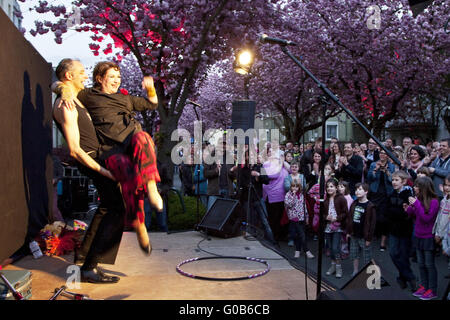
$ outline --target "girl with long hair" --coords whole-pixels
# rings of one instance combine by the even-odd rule
[[[418,177],[414,183],[414,190],[416,197],[408,197],[409,205],[405,204],[407,214],[415,219],[414,239],[417,255],[417,259],[420,272],[420,284],[418,290],[412,294],[422,300],[430,300],[437,297],[437,272],[435,264],[435,242],[433,232],[433,227],[436,220],[439,209],[439,204],[438,197],[434,189],[433,181],[428,177]]]

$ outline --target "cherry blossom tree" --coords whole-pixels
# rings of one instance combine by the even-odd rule
[[[320,0],[305,3],[301,11],[317,19],[310,19],[302,25],[310,43],[315,43],[313,47],[317,57],[327,63],[323,68],[325,75],[330,77],[330,82],[343,103],[350,108],[357,117],[378,136],[388,121],[407,115],[421,107],[423,111],[430,105],[418,103],[420,96],[441,100],[446,97],[445,78],[449,69],[448,51],[450,40],[443,29],[449,12],[449,2],[437,0],[417,17],[413,17],[408,5],[408,1],[378,1],[375,8],[372,1],[335,1],[330,6],[330,1]],[[379,24],[370,24],[374,10],[367,10],[370,8],[379,10]]]
[[[79,9],[80,15],[78,32],[93,32],[91,50],[97,55],[100,49],[105,53],[112,53],[114,48],[122,50],[115,56],[119,60],[128,55],[134,56],[143,74],[151,74],[154,78],[159,100],[158,112],[161,123],[160,131],[161,135],[158,157],[164,162],[169,162],[171,149],[175,144],[170,138],[186,105],[186,100],[195,90],[194,85],[205,73],[209,65],[228,56],[233,47],[238,47],[243,40],[255,38],[258,30],[277,23],[277,13],[274,9],[273,1],[257,0],[221,0],[217,1],[169,0],[152,1],[144,0],[75,0],[71,3]],[[51,12],[60,19],[55,22],[43,21],[36,21],[36,29],[29,31],[33,34],[41,34],[51,31],[55,34],[55,42],[62,43],[62,35],[67,31],[67,20],[72,15],[64,6],[50,4],[46,1],[40,1],[35,10],[40,13]]]

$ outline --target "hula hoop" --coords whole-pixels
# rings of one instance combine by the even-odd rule
[[[218,257],[198,257],[190,259],[183,261],[177,265],[176,270],[181,274],[185,276],[190,278],[202,280],[219,281],[229,281],[244,280],[253,279],[264,275],[270,271],[270,267],[267,261],[262,260],[257,258],[246,257],[230,256],[222,256]],[[195,275],[182,270],[180,267],[185,264],[197,261],[204,260],[209,260],[212,259],[238,259],[252,261],[261,263],[266,265],[267,268],[263,271],[251,275],[239,277],[231,278],[221,278],[207,277]]]

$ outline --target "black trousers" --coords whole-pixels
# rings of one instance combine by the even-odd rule
[[[278,241],[282,240],[287,234],[287,225],[286,227],[282,227],[280,222],[283,215],[284,209],[284,202],[276,202],[272,203],[266,202],[267,209],[268,215],[268,221],[272,231],[275,240]]]
[[[82,244],[78,252],[86,257],[82,269],[87,270],[97,267],[97,263],[114,264],[116,259],[124,228],[125,218],[125,209],[121,192],[118,183],[107,178],[94,171],[83,168],[82,172],[91,178],[98,192],[100,199],[100,203],[89,227],[86,233]]]

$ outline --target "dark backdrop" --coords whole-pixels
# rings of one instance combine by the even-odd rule
[[[0,56],[0,153],[0,262],[14,254],[24,245],[28,246],[28,240],[38,234],[39,230],[47,223],[51,208],[51,183],[52,173],[51,144],[52,140],[51,95],[49,88],[52,72],[51,64],[47,63],[23,36],[1,9],[0,12],[0,29],[2,34]]]

